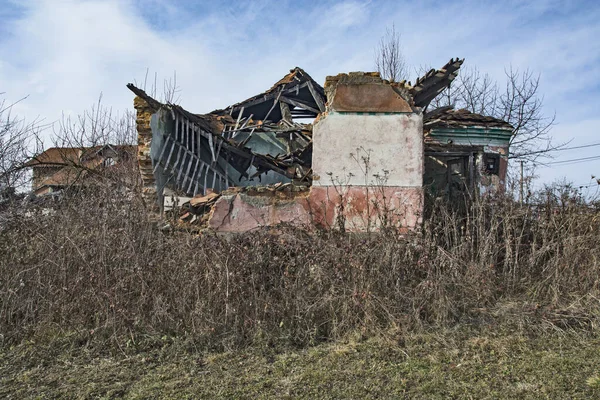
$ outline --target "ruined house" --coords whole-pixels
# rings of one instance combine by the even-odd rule
[[[466,189],[484,191],[504,190],[508,163],[509,145],[514,128],[506,122],[495,118],[472,113],[467,110],[455,110],[448,107],[443,107],[426,114],[424,118],[425,164],[424,184],[432,194],[444,194],[450,197],[462,194]]]
[[[55,193],[64,189],[91,179],[95,173],[116,167],[135,158],[136,147],[129,145],[102,145],[89,147],[53,147],[48,149],[29,160],[25,165],[32,169],[32,193],[38,196]]]
[[[503,184],[511,127],[504,122],[459,110],[441,109],[423,114],[423,110],[454,80],[464,60],[453,59],[440,69],[430,71],[413,85],[406,82],[388,82],[375,73],[358,72],[327,77],[323,88],[300,68],[294,68],[267,91],[221,110],[195,115],[178,105],[161,103],[130,83],[128,87],[136,96],[134,103],[137,112],[138,160],[146,198],[154,210],[163,211],[166,197],[174,196],[185,199],[183,221],[201,223],[217,231],[240,232],[284,222],[324,227],[339,226],[352,231],[366,231],[388,223],[410,230],[421,222],[425,189],[439,192]]]

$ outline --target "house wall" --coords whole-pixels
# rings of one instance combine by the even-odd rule
[[[509,146],[507,142],[505,145],[497,146],[488,146],[484,147],[484,151],[481,155],[478,166],[479,189],[482,193],[503,191],[506,189],[508,165]],[[499,156],[499,163],[498,174],[489,174],[485,173],[484,159],[486,154],[495,155]]]
[[[272,192],[266,193],[252,192],[252,188],[233,188],[223,193],[212,208],[208,221],[208,226],[215,231],[231,233],[246,232],[283,223],[304,227],[343,228],[348,231],[355,232],[375,231],[386,225],[392,225],[406,232],[421,223],[421,210],[415,207],[422,204],[422,188],[402,188],[390,187],[370,188],[368,193],[363,185],[345,188],[342,195],[335,187],[315,187],[290,193]]]
[[[386,176],[384,186],[405,187],[421,187],[423,172],[423,153],[422,114],[412,113],[387,115],[381,114],[364,114],[330,113],[315,124],[313,131],[313,174],[317,176],[313,184],[317,186],[333,186],[332,179],[350,185],[373,185],[377,183],[375,175]]]
[[[379,228],[382,224],[387,223],[411,229],[420,224],[423,205],[423,150],[422,117],[421,113],[383,114],[375,113],[369,114],[331,113],[322,118],[313,128],[313,186],[311,190],[311,203],[314,221],[318,225],[329,227],[339,225],[343,221],[346,229],[360,232]]]
[[[246,232],[283,223],[292,224],[306,228],[312,226],[308,190],[297,192],[284,193],[280,192],[253,192],[252,187],[243,192],[237,187],[224,192],[214,205],[208,224],[210,228],[219,232]]]
[[[410,229],[420,224],[423,207],[423,123],[421,110],[412,107],[402,91],[372,73],[350,73],[328,78],[325,86],[327,97],[327,112],[313,125],[313,184],[310,197],[311,207],[314,223],[325,226],[334,226],[343,223],[346,229],[359,232],[375,229],[386,223]]]
[[[505,189],[508,164],[509,144],[512,133],[509,129],[494,128],[490,129],[475,127],[465,127],[453,129],[434,129],[428,133],[428,144],[435,146],[442,145],[451,153],[464,153],[464,155],[425,157],[425,165],[424,184],[429,191],[435,195],[465,192],[466,185],[475,185],[481,193],[500,191]],[[490,173],[486,171],[485,159],[487,155],[498,156],[498,173]],[[453,171],[448,169],[448,162],[459,160],[463,160],[465,167],[462,173],[456,173],[456,167]],[[468,171],[469,154],[473,161],[473,177],[474,182],[470,182]]]
[[[32,182],[33,190],[37,190],[44,182],[47,179],[59,171],[63,166],[36,166],[32,168]]]

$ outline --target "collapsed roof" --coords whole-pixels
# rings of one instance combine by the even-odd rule
[[[324,108],[324,89],[300,68],[294,68],[271,88],[263,93],[224,109],[201,115],[192,113],[175,104],[159,102],[132,84],[127,85],[130,90],[143,100],[155,113],[161,111],[167,112],[163,117],[169,120],[162,127],[162,132],[152,144],[161,143],[160,149],[156,149],[153,161],[154,173],[169,175],[164,184],[180,192],[194,196],[201,190],[203,194],[208,189],[219,191],[239,184],[244,180],[261,179],[263,174],[277,174],[277,180],[293,180],[309,183],[312,179],[310,166],[312,157],[312,126],[294,122],[293,117],[316,117]]]
[[[275,122],[283,120],[291,122],[291,117],[302,118],[314,118],[320,113],[325,111],[325,98],[324,89],[299,67],[296,67],[265,92],[228,107],[223,110],[217,110],[210,113],[216,115],[223,115],[227,114],[237,119],[243,116],[251,116],[256,120],[269,120]],[[285,109],[289,107],[289,115]]]
[[[442,107],[424,115],[424,131],[439,128],[444,128],[449,129],[456,128],[477,127],[486,129],[495,128],[510,130],[515,129],[507,122],[500,119],[471,112],[466,109],[460,109],[456,110],[451,107]]]
[[[458,72],[464,61],[465,60],[456,58],[451,60],[439,70],[432,69],[423,76],[418,78],[414,86],[409,86],[409,91],[413,98],[415,105],[424,109],[445,89],[449,87],[451,83],[457,76]]]
[[[312,125],[294,122],[296,118],[314,118],[326,111],[326,97],[324,89],[303,70],[297,66],[266,91],[229,107],[203,115],[190,113],[178,105],[169,103],[163,104],[132,84],[127,85],[130,90],[143,100],[153,112],[160,114],[161,122],[155,124],[152,130],[151,156],[154,176],[159,175],[157,185],[167,186],[187,195],[194,196],[199,192],[206,193],[207,189],[222,191],[231,186],[239,186],[241,182],[270,175],[271,181],[267,180],[263,183],[288,182],[292,180],[309,184],[312,180]],[[414,106],[423,109],[454,80],[463,61],[457,58],[452,60],[439,70],[432,70],[417,80],[414,86],[407,82],[393,83],[396,91],[401,90]]]

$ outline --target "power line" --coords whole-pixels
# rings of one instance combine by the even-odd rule
[[[508,157],[511,158],[518,158],[531,155],[558,151],[562,151],[578,149],[600,146],[600,143],[593,143],[585,145],[577,146],[562,148],[543,150],[535,151],[527,153],[513,155]]]
[[[591,161],[600,160],[600,156],[593,156],[589,157],[586,157],[567,160],[545,163],[547,165],[558,165],[556,164],[565,165]]]
[[[600,186],[600,178],[596,178],[595,176],[592,176],[592,178],[590,181],[578,184],[575,184],[571,183],[572,186],[577,187],[585,187],[596,186]]]
[[[550,151],[560,151],[576,149],[585,148],[591,147],[600,146],[600,143],[592,143],[592,144],[577,146],[570,147],[564,148],[560,148],[549,150]]]

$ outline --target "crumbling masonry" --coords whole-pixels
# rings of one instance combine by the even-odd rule
[[[183,204],[181,222],[198,224],[222,232],[239,232],[285,223],[322,227],[337,227],[356,232],[378,229],[387,224],[407,230],[417,227],[423,218],[424,180],[436,183],[427,186],[441,190],[450,187],[455,173],[465,178],[464,187],[478,183],[503,184],[504,163],[512,128],[502,121],[446,109],[423,113],[433,99],[448,87],[457,74],[463,60],[453,59],[441,69],[430,71],[413,85],[404,81],[396,83],[381,79],[378,73],[357,72],[328,77],[323,88],[300,68],[293,69],[267,91],[224,109],[201,115],[190,113],[178,105],[160,103],[131,84],[127,85],[136,95],[134,103],[137,113],[139,166],[144,184],[144,195],[151,209],[163,211],[171,198],[178,198]],[[499,154],[496,169],[487,155]],[[429,175],[427,166],[433,162],[435,167]],[[313,120],[311,124],[299,123],[307,119]],[[454,136],[465,140],[453,143]],[[485,172],[485,163],[494,168]],[[445,175],[437,170],[444,165]]]

